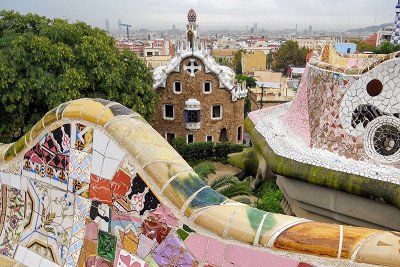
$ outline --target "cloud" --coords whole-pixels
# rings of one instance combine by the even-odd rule
[[[397,1],[391,0],[337,0],[333,1],[321,0],[112,0],[54,0],[50,1],[44,0],[1,0],[0,8],[13,9],[23,13],[32,12],[51,17],[60,17],[67,18],[73,21],[80,20],[96,26],[104,27],[106,18],[110,20],[111,25],[116,25],[118,19],[131,24],[136,28],[146,27],[151,28],[170,28],[172,24],[183,27],[186,22],[187,9],[194,8],[198,15],[198,21],[203,29],[217,29],[226,28],[243,29],[247,25],[252,26],[256,21],[260,28],[272,29],[293,28],[296,23],[301,28],[305,28],[311,25],[317,29],[340,29],[369,26],[394,20],[394,7]]]

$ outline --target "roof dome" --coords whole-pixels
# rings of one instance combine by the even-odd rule
[[[196,12],[192,9],[190,9],[187,16],[188,17],[188,21],[191,22],[196,22],[196,18],[197,18]]]

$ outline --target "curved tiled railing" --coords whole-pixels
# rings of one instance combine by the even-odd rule
[[[133,162],[144,181],[161,202],[169,206],[177,218],[194,230],[227,243],[250,245],[253,249],[280,252],[286,255],[296,254],[298,258],[306,260],[306,254],[317,256],[317,261],[326,266],[333,262],[328,258],[333,258],[345,264],[364,263],[396,266],[400,261],[400,253],[398,249],[400,238],[399,233],[340,225],[319,223],[299,218],[266,212],[233,201],[214,191],[202,181],[192,169],[172,147],[138,114],[119,104],[99,99],[81,99],[63,104],[47,113],[31,130],[15,143],[0,145],[0,169],[10,166],[21,160],[23,156],[44,134],[71,120],[92,125],[101,129],[119,145]]]
[[[329,59],[329,55],[327,58],[324,58],[324,53],[330,49],[334,49],[333,47],[326,43],[320,43],[314,51],[312,56],[309,62],[310,65],[321,68],[326,70],[344,74],[349,75],[361,75],[366,73],[374,68],[380,64],[391,59],[400,57],[400,52],[397,52],[386,55],[366,54],[340,54],[335,49],[335,54],[339,57],[346,58],[377,58],[376,62],[367,65],[362,67],[347,68],[347,67],[332,64]]]

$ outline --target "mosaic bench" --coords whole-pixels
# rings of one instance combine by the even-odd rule
[[[228,199],[207,186],[171,146],[138,114],[117,103],[96,99],[81,99],[60,105],[46,114],[31,130],[15,143],[0,145],[1,216],[0,223],[0,266],[26,265],[31,266],[309,266],[352,266],[365,263],[388,265],[399,264],[400,233],[315,222],[304,219],[265,212]]]

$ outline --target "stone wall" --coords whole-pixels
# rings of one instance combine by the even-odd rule
[[[180,72],[173,72],[168,76],[165,88],[158,88],[157,92],[159,99],[156,109],[155,128],[161,135],[165,137],[167,133],[175,133],[177,137],[186,137],[187,134],[191,133],[195,134],[195,142],[205,142],[208,135],[213,135],[214,141],[218,142],[221,130],[226,127],[228,140],[234,143],[241,143],[238,139],[238,127],[243,126],[244,114],[244,99],[240,99],[234,102],[232,101],[232,97],[230,92],[224,88],[220,88],[218,77],[212,73],[206,73],[204,64],[198,59],[194,57],[190,57],[183,60],[180,66]],[[186,129],[184,118],[185,102],[189,99],[197,99],[201,104],[201,128],[198,130],[190,131]],[[201,70],[196,73],[195,77],[191,77],[189,73],[182,68],[190,63],[190,59],[196,59],[196,63],[201,65]],[[174,120],[165,120],[163,117],[163,106],[166,104],[174,104],[175,116]],[[218,120],[211,119],[212,110],[212,106],[219,104],[223,106],[222,119]],[[176,95],[173,90],[173,85],[174,81],[180,81],[182,85],[182,92]],[[212,92],[206,95],[203,90],[203,83],[209,80],[212,84]]]

